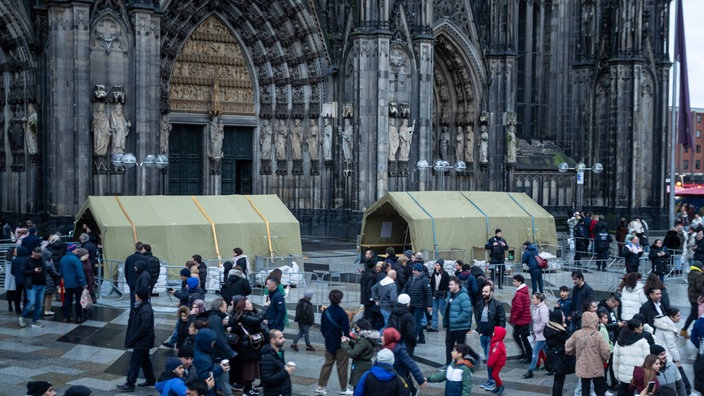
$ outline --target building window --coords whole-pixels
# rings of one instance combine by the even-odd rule
[[[701,153],[701,145],[696,145],[696,153]]]
[[[689,147],[684,146],[686,147],[684,147],[684,152],[687,153],[689,152]]]
[[[702,121],[702,115],[700,114],[696,114],[696,121],[697,123],[701,123]]]
[[[683,169],[688,169],[688,160],[683,160]]]
[[[702,131],[698,130],[696,132],[696,137],[699,138],[701,137],[701,132]]]
[[[696,160],[695,163],[695,169],[699,170],[700,168],[701,170],[701,162],[700,160]]]

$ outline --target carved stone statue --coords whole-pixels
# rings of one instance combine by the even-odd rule
[[[29,102],[28,107],[28,116],[26,120],[25,127],[25,136],[27,151],[28,154],[32,155],[36,155],[38,152],[37,127],[37,112],[34,104]]]
[[[317,119],[311,118],[309,121],[309,125],[307,137],[307,141],[308,149],[310,156],[311,160],[318,160],[319,154],[319,129]]]
[[[455,143],[454,147],[455,151],[455,156],[457,161],[463,160],[463,154],[465,141],[463,129],[461,125],[458,125],[456,134],[455,139]]]
[[[131,123],[125,120],[123,112],[123,108],[121,103],[117,103],[110,117],[110,121],[113,138],[113,146],[112,153],[125,154],[125,144]]]
[[[399,148],[399,161],[403,161],[407,162],[409,159],[411,144],[412,140],[412,136],[414,132],[415,120],[410,128],[408,125],[408,119],[404,118],[401,125],[399,129],[399,139],[400,143]]]
[[[275,147],[276,155],[276,160],[286,160],[286,143],[288,133],[284,119],[280,119],[277,126],[276,131]]]
[[[173,127],[169,122],[169,118],[168,114],[163,114],[161,119],[160,126],[160,153],[164,154],[168,154],[169,143],[169,139],[170,133]]]
[[[342,147],[344,159],[348,162],[352,162],[353,158],[353,139],[354,135],[353,128],[350,118],[345,118],[345,125],[342,134]]]
[[[110,127],[108,118],[105,112],[105,105],[102,103],[98,103],[95,111],[93,114],[93,119],[92,124],[93,128],[94,148],[94,154],[97,156],[106,156],[110,141]]]
[[[93,88],[92,100],[95,102],[98,101],[105,101],[108,95],[105,86],[101,84],[95,84]]]
[[[480,128],[481,131],[480,136],[480,140],[479,144],[480,150],[480,163],[488,163],[488,153],[489,137],[487,129],[487,125],[482,125]]]
[[[209,157],[213,160],[220,160],[223,156],[222,145],[223,147],[224,130],[222,120],[217,116],[212,118],[209,128],[210,145],[209,152]]]
[[[291,130],[291,138],[292,156],[293,160],[302,160],[302,148],[303,128],[302,124],[301,119],[297,118],[294,120],[294,124]]]
[[[448,148],[450,144],[450,135],[447,126],[444,126],[441,131],[439,144],[440,142],[439,151],[441,159],[448,161],[449,160],[448,155]]]
[[[399,148],[400,142],[399,134],[397,124],[397,118],[389,117],[389,128],[388,126],[389,134],[389,161],[396,161],[396,155]]]
[[[323,155],[325,160],[332,160],[332,148],[333,128],[330,122],[330,118],[324,118],[323,151]]]
[[[272,144],[273,130],[270,125],[269,120],[265,119],[262,122],[262,126],[260,134],[261,156],[261,160],[270,160],[272,148]]]
[[[474,163],[474,135],[473,128],[470,124],[466,128],[465,141],[464,160],[469,163]]]
[[[507,163],[516,163],[516,158],[518,141],[515,132],[515,128],[516,130],[515,124],[509,124],[508,127],[506,141],[507,139]]]
[[[10,122],[8,130],[8,134],[11,151],[14,157],[18,156],[19,154],[23,154],[25,139],[24,135],[25,131],[23,124],[24,124],[24,118],[22,113],[19,110],[14,113],[12,120]]]

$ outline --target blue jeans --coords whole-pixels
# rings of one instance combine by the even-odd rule
[[[380,311],[384,321],[384,327],[382,328],[386,328],[391,312],[384,309],[385,308],[380,308]]]
[[[444,298],[433,298],[432,319],[432,326],[431,324],[432,329],[437,330],[439,326],[439,314],[441,311],[444,317],[446,306],[446,302]]]
[[[484,352],[485,359],[488,361],[488,355],[491,338],[491,336],[480,335],[480,343]],[[488,376],[487,383],[491,383],[494,382],[492,375],[492,369],[487,366]]]
[[[542,268],[536,268],[534,269],[530,269],[531,283],[533,293],[539,291],[543,294],[544,286],[542,272]]]
[[[26,304],[22,313],[22,317],[27,318],[29,317],[29,313],[32,312],[32,318],[34,322],[38,321],[40,317],[43,305],[44,299],[45,285],[32,285],[32,287],[25,290],[26,295],[28,300]]]
[[[426,308],[417,308],[411,307],[411,312],[413,316],[415,322],[416,328],[416,339],[420,342],[425,342],[425,335],[424,335],[422,322],[424,315],[427,310]]]
[[[547,348],[546,341],[544,340],[542,341],[536,341],[533,347],[532,352],[532,357],[530,366],[529,371],[534,371],[536,367],[540,351],[542,350],[546,352],[547,352]]]

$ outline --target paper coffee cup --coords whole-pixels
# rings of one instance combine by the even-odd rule
[[[292,361],[289,361],[287,364],[287,366],[292,367],[296,368],[294,367],[296,367],[296,363]]]
[[[222,365],[225,366],[229,366],[229,360],[227,359],[223,359],[221,362]]]

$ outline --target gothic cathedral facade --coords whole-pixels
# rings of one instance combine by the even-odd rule
[[[277,194],[305,225],[357,224],[363,211],[388,191],[473,190],[525,192],[540,204],[560,214],[574,203],[623,213],[658,212],[665,201],[669,59],[669,0],[13,0],[0,2],[0,124],[2,131],[0,154],[0,214],[41,215],[44,222],[72,218],[88,195],[142,195]],[[574,172],[557,172],[560,163],[604,164],[603,174],[587,174],[581,192]]]

